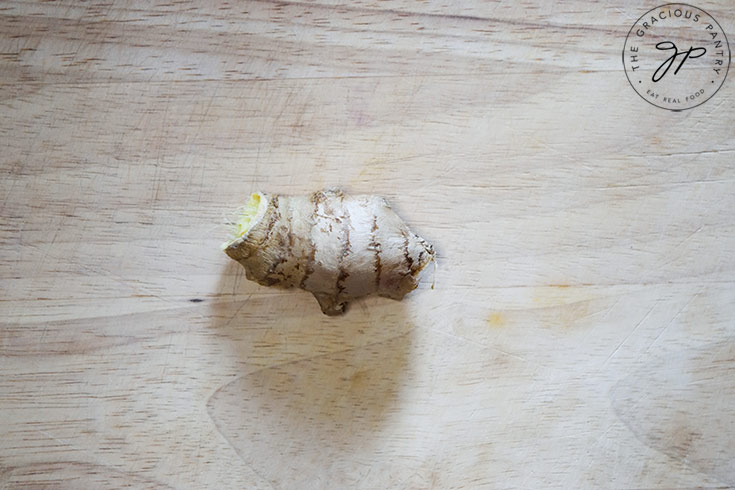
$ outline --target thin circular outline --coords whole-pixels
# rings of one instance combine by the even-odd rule
[[[637,95],[650,104],[658,108],[675,112],[681,112],[695,108],[710,100],[723,86],[729,72],[732,56],[732,52],[725,31],[712,15],[699,7],[689,4],[673,2],[675,3],[667,3],[653,8],[641,15],[634,23],[626,36],[621,56],[626,77],[631,87]],[[726,42],[728,49],[728,65],[722,81],[712,95],[708,98],[696,105],[682,109],[671,109],[657,105],[647,99],[636,90],[629,77],[625,63],[625,55],[628,38],[639,21],[644,17],[655,10],[672,5],[679,5],[696,9],[710,17],[719,28]]]

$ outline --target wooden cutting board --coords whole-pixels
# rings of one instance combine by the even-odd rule
[[[458,2],[358,1],[110,2],[7,2],[0,5],[0,154],[2,209],[0,233],[0,488],[15,488],[419,489],[430,488],[730,488],[735,486],[735,84],[727,80],[714,98],[682,113],[653,107],[636,94],[620,62],[627,33],[654,2]],[[355,303],[344,317],[325,318],[308,292],[271,290],[251,283],[218,246],[229,234],[223,220],[255,190],[298,194],[336,185],[349,192],[383,194],[415,231],[434,244],[439,256],[434,290],[427,281],[400,303],[375,297]],[[708,0],[700,5],[735,39],[735,13],[729,0]]]

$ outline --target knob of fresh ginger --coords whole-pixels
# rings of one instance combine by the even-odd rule
[[[245,267],[247,278],[262,285],[287,288],[298,287],[312,293],[320,304],[323,314],[340,315],[350,300],[373,294],[399,300],[418,285],[422,271],[435,259],[433,247],[409,229],[382,197],[368,195],[350,196],[337,189],[328,189],[305,196],[271,195],[259,192],[251,195],[249,203],[242,208],[234,225],[235,237],[223,245],[225,253]]]

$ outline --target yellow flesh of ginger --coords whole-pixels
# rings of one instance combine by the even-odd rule
[[[261,198],[259,194],[252,194],[248,203],[243,207],[239,216],[235,224],[235,228],[234,232],[236,237],[241,237],[248,231],[253,223],[254,219],[257,215],[260,207]]]
[[[239,213],[233,225],[233,238],[230,240],[222,244],[222,248],[224,249],[235,240],[245,235],[256,223],[263,213],[262,209],[266,203],[261,198],[260,194],[255,193],[250,196],[249,202],[239,209]]]

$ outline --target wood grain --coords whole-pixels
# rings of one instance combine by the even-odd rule
[[[11,1],[0,4],[0,210],[0,488],[648,488],[735,488],[735,165],[735,86],[728,80],[714,98],[694,110],[676,113],[649,106],[630,88],[619,56],[629,27],[656,2],[493,2],[317,1],[172,2],[114,0],[103,3]],[[254,190],[300,194],[330,186],[383,195],[412,228],[436,247],[439,265],[433,290],[427,282],[400,303],[374,297],[356,303],[343,318],[326,318],[308,293],[257,287],[218,248],[227,235],[224,218]],[[735,14],[726,0],[701,4],[735,40]]]

